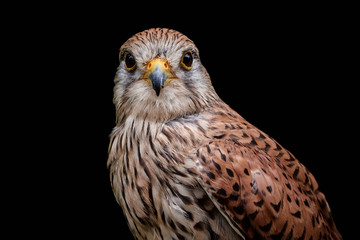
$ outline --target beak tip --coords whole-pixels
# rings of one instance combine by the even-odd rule
[[[156,94],[158,97],[160,93],[160,89],[162,88],[154,88]]]
[[[166,72],[159,70],[161,69],[157,69],[152,73],[150,74],[149,78],[152,84],[153,88],[155,91],[157,96],[159,96],[161,89],[164,88],[165,82],[166,82],[168,78],[168,74]]]

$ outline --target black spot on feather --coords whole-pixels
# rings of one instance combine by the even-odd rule
[[[255,219],[258,213],[258,210],[256,210],[256,211],[250,214],[248,214],[249,218],[253,220]]]
[[[226,191],[222,188],[221,188],[217,190],[217,194],[225,196],[227,196]]]
[[[254,202],[254,205],[261,208],[264,202],[264,201],[262,198],[260,201],[256,202]]]
[[[211,179],[215,179],[215,175],[211,172],[206,172],[207,176]]]
[[[280,209],[281,203],[281,199],[278,204],[276,204],[270,203],[274,210],[278,213]]]
[[[225,135],[226,134],[221,134],[219,135],[213,136],[214,138],[219,139],[223,138]]]
[[[226,168],[226,170],[227,174],[231,177],[234,177],[234,174],[232,170],[228,168]]]
[[[200,222],[196,223],[193,227],[194,229],[200,231],[204,230],[206,225],[205,224],[204,222]]]
[[[211,153],[211,149],[210,149],[209,145],[206,145],[207,151],[209,153]]]
[[[238,183],[235,183],[233,186],[233,190],[235,191],[239,191],[240,189]]]
[[[302,212],[298,211],[294,213],[291,213],[291,215],[297,218],[301,218],[301,213]]]
[[[261,226],[258,227],[264,232],[269,232],[270,229],[272,225],[272,221],[270,219],[270,221],[268,224]]]
[[[201,155],[201,158],[204,163],[206,163],[206,159],[204,155]]]
[[[221,166],[213,160],[212,161],[212,162],[216,168],[220,171],[221,171]]]
[[[243,214],[244,210],[243,206],[241,205],[240,205],[236,207],[233,207],[234,211],[238,214],[240,215]]]

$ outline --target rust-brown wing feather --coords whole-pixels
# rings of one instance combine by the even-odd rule
[[[330,214],[330,210],[323,194],[318,191],[318,186],[312,174],[287,151],[272,139],[252,126],[245,130],[238,125],[243,130],[229,130],[219,138],[215,138],[197,150],[196,160],[200,175],[199,181],[213,202],[235,230],[246,238],[293,239],[319,239],[327,236],[334,239],[340,238]],[[246,142],[242,136],[251,139]]]

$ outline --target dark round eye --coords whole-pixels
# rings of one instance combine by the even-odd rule
[[[135,69],[136,65],[136,61],[134,56],[131,54],[127,52],[127,54],[126,52],[124,57],[125,61],[125,68],[130,71],[134,69]]]
[[[181,59],[181,64],[185,69],[190,70],[192,67],[193,59],[192,52],[190,51],[185,51]]]

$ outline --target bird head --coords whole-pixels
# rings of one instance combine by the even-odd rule
[[[144,118],[155,121],[166,121],[199,112],[211,103],[213,100],[218,98],[212,86],[209,75],[203,66],[200,61],[198,49],[192,41],[184,35],[174,30],[162,28],[156,28],[143,31],[133,36],[124,43],[120,49],[120,63],[115,78],[114,97],[114,101],[117,111],[117,119],[123,119],[131,115],[134,118]]]

